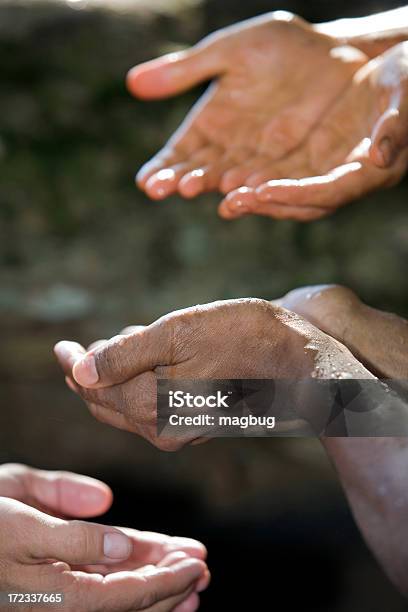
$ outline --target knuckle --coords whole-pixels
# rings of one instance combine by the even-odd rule
[[[71,548],[79,553],[83,557],[89,559],[94,555],[97,541],[94,533],[90,526],[80,521],[71,521],[71,532],[69,538]]]
[[[349,304],[358,300],[357,294],[351,289],[345,286],[338,284],[333,284],[328,286],[323,290],[322,294],[340,303]]]
[[[117,360],[114,355],[115,351],[112,347],[100,347],[101,350],[99,350],[94,353],[96,368],[100,378],[104,380],[109,377],[110,373],[115,365],[117,364]]]
[[[119,335],[112,338],[102,345],[94,352],[94,356],[97,370],[101,379],[106,380],[110,380],[116,371],[120,368],[121,362],[126,359],[129,336]]]
[[[255,298],[251,297],[246,299],[246,305],[247,305],[257,313],[261,315],[264,315],[266,310],[270,310],[270,303],[266,300],[259,298]]]
[[[191,342],[195,340],[199,334],[199,324],[201,311],[199,305],[173,314],[164,319],[162,324],[165,330],[165,335],[168,340],[169,346],[169,362],[172,364],[183,358],[186,348],[191,346]]]
[[[298,16],[293,13],[289,11],[283,10],[273,10],[270,15],[273,21],[279,22],[282,23],[299,22],[300,20]]]

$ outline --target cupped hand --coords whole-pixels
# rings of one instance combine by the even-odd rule
[[[135,611],[143,608],[153,612],[194,612],[199,604],[199,593],[209,585],[209,573],[205,564],[206,548],[196,540],[125,528],[118,528],[75,520],[61,520],[60,516],[87,517],[105,512],[112,504],[112,493],[109,487],[98,480],[67,472],[49,472],[18,464],[3,464],[0,468],[0,589],[6,592],[36,592],[61,593],[64,597],[64,606],[68,611],[77,610],[87,612],[105,610]],[[111,606],[112,597],[116,600],[115,607]],[[44,609],[38,604],[35,609]]]
[[[217,190],[225,193],[251,182],[259,173],[268,172],[275,163],[298,147],[332,104],[344,91],[353,75],[368,59],[363,53],[351,47],[341,47],[336,39],[316,31],[302,19],[285,12],[275,12],[243,22],[210,35],[191,49],[154,60],[132,68],[127,77],[128,88],[134,96],[146,99],[157,99],[177,94],[201,82],[217,78],[163,149],[139,171],[137,178],[138,185],[153,199],[160,200],[178,191],[183,196],[189,198],[206,191]]]
[[[99,612],[103,611],[132,612],[143,609],[149,612],[194,612],[199,604],[198,592],[207,587],[209,580],[209,574],[204,562],[205,550],[198,542],[127,530],[80,521],[68,521],[53,517],[13,499],[0,496],[0,590],[5,593],[38,593],[57,594],[64,597],[63,604],[54,599],[55,607],[60,608],[62,604],[68,612]],[[45,610],[51,606],[37,603],[34,609]]]
[[[157,436],[157,379],[268,379],[279,378],[300,379],[312,376],[325,378],[336,377],[352,368],[353,375],[362,378],[371,376],[352,356],[346,348],[297,315],[263,300],[249,298],[214,303],[174,312],[145,327],[139,327],[128,335],[120,335],[87,351],[77,343],[63,341],[56,345],[55,352],[68,379],[70,387],[86,401],[91,412],[96,418],[110,425],[137,433],[163,450],[174,450],[199,438],[195,429],[183,437]]]
[[[294,219],[300,221],[311,221],[332,213],[338,208],[376,189],[392,186],[402,178],[408,166],[408,43],[402,43],[366,64],[355,74],[348,87],[305,140],[298,149],[279,161],[245,179],[242,187],[228,194],[220,206],[220,214],[228,220],[248,214],[259,214],[281,219]]]

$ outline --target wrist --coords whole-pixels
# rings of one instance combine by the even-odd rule
[[[327,35],[337,40],[339,46],[346,45],[350,45],[359,49],[363,52],[370,58],[374,58],[399,43],[408,40],[408,26],[400,25],[406,22],[406,9],[399,15],[397,11],[392,11],[389,13],[366,17],[342,19],[313,25],[313,29],[317,32]]]

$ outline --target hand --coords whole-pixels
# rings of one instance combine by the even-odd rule
[[[138,184],[151,198],[160,200],[177,191],[188,199],[211,189],[226,193],[243,185],[248,185],[263,171],[269,179],[276,162],[298,148],[327,110],[346,88],[354,74],[368,59],[363,53],[351,47],[340,47],[336,38],[317,32],[303,20],[291,14],[280,11],[243,22],[210,35],[193,48],[180,53],[168,55],[133,68],[128,74],[127,85],[133,95],[146,99],[162,98],[180,93],[201,82],[217,77],[217,79],[162,150],[141,169],[137,177]],[[223,206],[220,213],[226,217]]]
[[[408,584],[406,570],[407,561],[406,548],[403,543],[408,535],[407,525],[408,497],[407,467],[408,459],[408,438],[401,433],[401,437],[365,437],[351,438],[329,437],[321,439],[331,461],[335,465],[356,520],[367,543],[390,578],[406,597],[408,593]],[[298,288],[276,302],[299,313],[321,329],[339,339],[371,370],[383,378],[393,380],[401,390],[408,377],[408,358],[406,348],[408,341],[408,321],[393,314],[379,311],[364,304],[349,288],[333,285]],[[395,418],[394,405],[391,415]],[[403,418],[400,423],[403,432]]]
[[[242,299],[215,303],[175,312],[158,320],[151,325],[126,335],[121,335],[86,352],[79,344],[61,341],[55,348],[56,354],[68,378],[70,386],[87,401],[91,413],[98,419],[116,427],[136,432],[162,449],[175,450],[185,443],[194,441],[194,430],[187,439],[170,439],[156,436],[156,378],[207,379],[241,378],[246,379],[332,377],[352,368],[353,375],[364,378],[370,375],[352,356],[346,348],[296,315],[262,300]]]
[[[296,151],[247,179],[243,187],[229,194],[220,206],[220,213],[225,218],[232,219],[247,214],[259,214],[281,219],[294,219],[300,221],[311,221],[332,213],[339,207],[376,189],[393,185],[399,181],[406,171],[408,163],[408,43],[402,43],[364,66],[355,74],[348,88]]]
[[[66,609],[86,612],[107,610],[134,611],[141,608],[156,612],[166,612],[177,608],[177,612],[194,612],[199,604],[198,592],[208,585],[209,575],[203,560],[207,554],[200,542],[183,538],[173,538],[159,534],[116,528],[79,521],[66,521],[41,512],[17,500],[23,500],[57,513],[84,516],[104,512],[111,504],[112,494],[107,486],[90,478],[62,472],[46,472],[19,465],[9,464],[0,467],[0,590],[10,592],[58,592],[64,595]]]

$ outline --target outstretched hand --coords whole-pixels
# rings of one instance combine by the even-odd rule
[[[243,187],[229,194],[220,206],[220,214],[229,220],[246,214],[259,214],[282,219],[294,219],[300,221],[310,221],[331,214],[338,208],[376,189],[391,186],[400,180],[408,168],[408,43],[402,43],[364,66],[355,74],[348,88],[322,119],[298,149],[265,171],[249,178]]]
[[[16,593],[54,593],[64,597],[65,609],[81,612],[96,612],[109,607],[109,601],[114,601],[117,612],[135,612],[140,609],[152,612],[194,612],[199,604],[199,592],[208,586],[209,573],[204,561],[206,554],[205,546],[195,540],[86,522],[81,520],[61,520],[62,515],[84,518],[105,512],[112,503],[112,493],[105,483],[86,477],[66,472],[49,472],[15,464],[4,464],[0,469],[0,591]],[[48,609],[37,602],[36,610]],[[54,603],[59,604],[54,594]]]
[[[184,122],[161,151],[141,169],[137,177],[138,185],[153,199],[160,200],[178,191],[183,196],[189,198],[206,191],[215,190],[227,193],[241,186],[256,183],[258,175],[272,179],[276,162],[298,148],[335,100],[343,93],[353,75],[367,60],[364,54],[352,47],[341,47],[336,39],[316,31],[303,20],[288,13],[276,12],[246,21],[212,34],[191,49],[154,60],[133,68],[128,74],[127,83],[132,94],[143,99],[163,98],[180,93],[203,81],[217,79],[189,114]]]
[[[299,18],[279,11],[216,32],[191,49],[154,60],[133,68],[128,74],[128,87],[135,96],[147,99],[162,98],[179,93],[202,81],[217,78],[162,150],[141,169],[137,177],[138,184],[151,198],[159,200],[177,192],[187,199],[209,190],[217,190],[227,195],[219,207],[219,215],[228,220],[248,214],[260,214],[280,219],[313,220],[332,213],[339,207],[373,190],[394,184],[403,176],[408,164],[408,104],[407,43],[400,44],[370,62],[362,52],[351,47],[342,47],[336,38],[323,34]]]
[[[137,433],[164,450],[175,450],[188,443],[201,441],[206,432],[192,428],[181,435],[157,435],[157,379],[227,379],[320,378],[341,377],[351,371],[363,378],[372,376],[357,362],[346,348],[297,315],[263,300],[250,298],[216,302],[170,313],[146,327],[137,327],[128,334],[122,334],[86,350],[75,342],[62,341],[55,346],[55,353],[65,373],[68,385],[86,401],[90,411],[97,419],[115,427]]]

